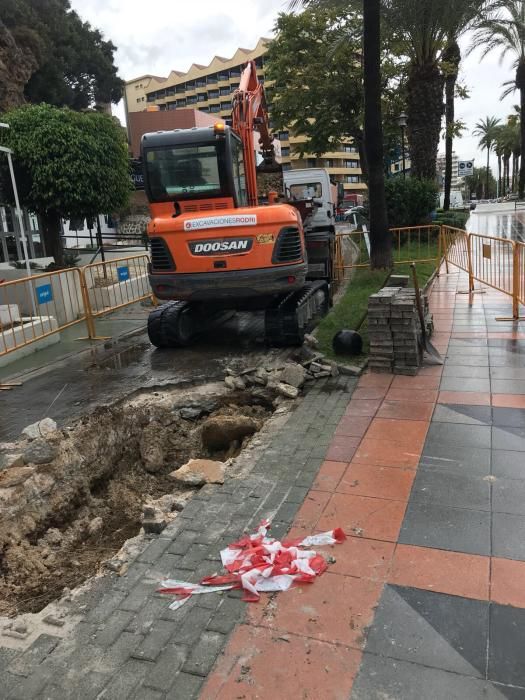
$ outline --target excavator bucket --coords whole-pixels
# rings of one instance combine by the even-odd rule
[[[266,174],[272,174],[276,173],[278,174],[282,174],[282,165],[280,164],[274,159],[264,159],[257,167],[257,173]]]

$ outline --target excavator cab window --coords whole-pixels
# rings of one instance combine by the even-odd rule
[[[169,148],[148,149],[146,157],[146,165],[150,189],[153,199],[160,201],[168,199],[183,199],[194,196],[202,197],[221,196],[224,185],[221,181],[220,156],[218,152],[218,144],[178,146]]]

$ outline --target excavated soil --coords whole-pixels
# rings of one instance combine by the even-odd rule
[[[11,616],[27,612],[38,612],[69,589],[76,588],[87,579],[109,567],[122,573],[126,570],[125,547],[115,559],[125,542],[139,534],[144,504],[162,501],[168,521],[176,516],[174,501],[178,501],[177,510],[196,489],[177,484],[168,474],[194,457],[224,461],[236,456],[250,440],[234,441],[228,448],[218,452],[207,450],[202,443],[202,426],[210,417],[239,416],[254,419],[258,431],[273,412],[272,396],[254,396],[247,391],[182,402],[182,406],[198,407],[191,419],[181,417],[180,404],[155,395],[143,396],[124,405],[99,409],[70,428],[53,433],[46,441],[57,451],[54,461],[36,467],[33,476],[12,488],[0,488],[0,616]],[[162,459],[155,473],[146,472],[150,449],[156,452],[160,446]],[[149,432],[150,446],[144,439],[145,427]],[[204,415],[197,417],[199,405],[204,408]],[[160,499],[169,494],[176,499]]]

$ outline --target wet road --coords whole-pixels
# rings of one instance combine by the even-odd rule
[[[72,358],[54,363],[46,368],[24,378],[23,386],[0,394],[0,441],[14,440],[26,425],[48,416],[54,419],[62,426],[99,405],[111,403],[142,388],[152,388],[166,384],[179,385],[210,381],[223,378],[226,367],[239,368],[250,365],[255,366],[280,355],[282,351],[267,349],[261,340],[263,327],[262,318],[239,314],[226,324],[201,339],[189,349],[156,350],[149,342],[146,333],[87,350]]]
[[[498,237],[509,238],[513,240],[525,242],[525,205],[520,205],[516,210],[514,201],[508,203],[480,205],[473,211],[467,225],[468,232]]]

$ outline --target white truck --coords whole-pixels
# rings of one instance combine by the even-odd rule
[[[306,200],[313,200],[314,206],[311,213],[304,222],[305,238],[308,257],[308,279],[324,279],[331,283],[333,262],[332,257],[335,238],[335,222],[336,210],[344,195],[342,184],[331,182],[328,170],[321,168],[311,168],[284,171],[283,176],[286,199],[291,202]]]

